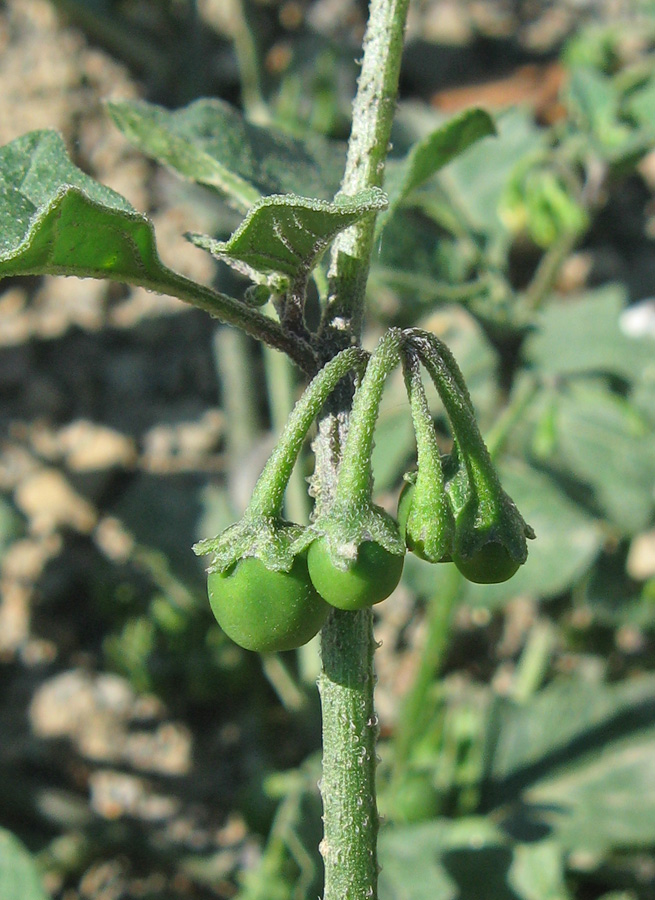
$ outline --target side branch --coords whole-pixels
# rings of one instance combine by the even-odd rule
[[[206,312],[225,323],[236,326],[251,336],[278,350],[283,351],[303,372],[311,377],[317,372],[317,358],[309,344],[296,335],[290,333],[273,319],[227,295],[205,286],[198,284],[176,273],[174,279],[170,278],[162,286],[150,282],[144,285],[149,289],[178,298]]]

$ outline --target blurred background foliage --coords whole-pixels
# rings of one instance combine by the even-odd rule
[[[412,6],[392,155],[397,164],[455,111],[478,104],[495,113],[499,135],[485,139],[408,194],[384,223],[370,277],[366,346],[388,325],[420,324],[446,339],[465,373],[482,427],[507,489],[537,533],[526,566],[507,584],[484,587],[462,583],[449,565],[431,566],[409,556],[398,593],[377,608],[380,739],[381,900],[651,900],[655,895],[655,12],[651,3],[421,1]],[[236,519],[301,386],[285,360],[197,313],[135,291],[49,280],[2,284],[0,530],[2,572],[0,718],[0,883],[3,900],[38,898],[64,898],[211,898],[306,900],[321,892],[317,645],[263,660],[232,645],[210,619],[202,569],[189,547]],[[83,168],[120,188],[156,221],[162,255],[230,293],[246,285],[167,235],[198,228],[224,240],[239,222],[238,214],[209,190],[177,180],[132,152],[99,111],[99,98],[115,90],[175,109],[203,95],[229,100],[257,122],[341,142],[346,139],[367,4],[353,0],[56,0],[6,0],[0,6],[6,91],[2,143],[26,128],[57,125]],[[378,497],[391,511],[416,452],[400,374],[389,382],[378,426],[374,462]],[[306,519],[309,451],[287,494],[288,515]],[[451,437],[434,396],[435,424],[446,451]]]

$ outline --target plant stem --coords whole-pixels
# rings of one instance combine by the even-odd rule
[[[249,117],[255,122],[267,122],[270,117],[262,95],[260,71],[257,47],[247,17],[244,0],[231,0],[228,4],[228,15],[232,28],[232,37],[240,78],[242,103]]]
[[[471,489],[483,501],[495,499],[502,491],[499,479],[477,425],[469,393],[460,370],[451,352],[435,335],[413,328],[413,342],[439,394],[451,424],[454,435],[460,447],[466,447],[467,451],[463,459],[467,472]]]
[[[550,247],[540,261],[534,276],[522,299],[525,307],[532,312],[540,309],[552,290],[564,264],[580,239],[580,234],[575,232],[565,234],[554,244]]]
[[[253,444],[260,430],[257,405],[257,390],[251,361],[250,338],[238,329],[218,326],[213,340],[215,365],[220,382],[223,406],[226,413],[228,425],[226,435],[227,465],[229,476],[228,482],[232,490],[231,498],[240,513],[244,505],[239,503],[234,495],[235,475],[242,468],[244,458]]]
[[[276,349],[285,352],[293,362],[307,374],[313,376],[317,369],[315,356],[309,345],[300,340],[297,336],[288,334],[277,321],[231,297],[204,285],[198,284],[175,272],[168,270],[166,281],[161,283],[145,278],[142,282],[132,279],[130,283],[139,284],[149,290],[175,297],[205,311],[227,324],[234,325],[253,337]]]
[[[323,721],[323,767],[322,788],[324,836],[321,846],[325,869],[324,900],[377,900],[377,843],[378,821],[375,786],[377,721],[372,700],[374,691],[372,614],[370,609],[354,612],[333,611],[321,633],[323,670],[319,678]],[[371,0],[368,26],[364,41],[364,57],[353,110],[353,123],[342,190],[346,194],[382,184],[396,99],[408,0]],[[366,283],[374,241],[375,217],[374,212],[340,234],[333,244],[329,274],[330,284],[319,335],[319,344],[329,358],[339,347],[359,342],[362,328]],[[318,460],[331,461],[336,473],[339,436],[344,424],[343,410],[322,422],[316,447]]]
[[[350,195],[369,187],[382,187],[384,178],[384,166],[388,150],[395,107],[403,45],[404,30],[409,0],[372,0],[363,47],[364,54],[353,111],[353,124],[349,142],[346,168],[341,187],[342,193]],[[330,270],[330,292],[323,319],[323,329],[348,332],[357,341],[361,332],[365,299],[365,291],[375,233],[375,213],[371,213],[340,234],[333,243]]]
[[[324,809],[324,835],[320,848],[325,868],[324,900],[374,900],[377,896],[377,848],[378,818],[375,787],[377,722],[373,702],[373,653],[372,610],[368,609],[353,613],[334,609],[322,633],[323,670],[318,681],[323,713],[323,771],[321,785]]]
[[[274,434],[281,434],[292,410],[296,399],[296,388],[295,369],[286,356],[275,351],[268,347],[263,347],[263,355],[272,430]],[[284,513],[286,518],[296,523],[307,523],[309,515],[309,507],[305,474],[302,465],[296,465],[291,474],[284,501]]]

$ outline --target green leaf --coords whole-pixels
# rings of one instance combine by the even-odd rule
[[[560,845],[552,839],[527,843],[517,844],[514,854],[514,861],[510,874],[510,884],[518,895],[525,900],[566,900],[570,896],[565,879],[564,854]]]
[[[619,96],[612,84],[612,79],[594,67],[583,65],[572,66],[565,98],[572,113],[577,119],[580,126],[600,137],[606,129],[616,124],[619,102]]]
[[[387,165],[385,184],[389,197],[389,210],[378,222],[378,232],[399,204],[414,190],[423,184],[438,171],[482,138],[496,134],[495,123],[487,111],[477,108],[471,108],[460,113],[414,144],[404,160],[399,162],[390,160]]]
[[[382,830],[379,843],[379,855],[381,866],[379,889],[380,900],[504,900],[569,900],[563,876],[563,856],[560,848],[552,841],[517,844],[488,819],[465,817],[455,821],[444,819],[414,825],[392,826]]]
[[[219,242],[206,235],[188,235],[193,244],[211,252],[215,257],[236,265],[256,279],[255,273],[284,275],[291,281],[306,280],[326,249],[337,234],[367,214],[385,208],[387,204],[387,197],[380,189],[372,188],[353,196],[338,195],[332,202],[289,195],[275,195],[263,198],[252,207],[243,222],[227,242]]]
[[[146,217],[136,212],[123,197],[95,181],[73,165],[67,155],[62,138],[52,130],[28,133],[0,149],[0,276],[51,274],[114,280],[142,286],[153,291],[177,297],[278,347],[285,346],[282,332],[277,322],[233,298],[190,280],[166,267],[158,257],[152,224]]]
[[[537,315],[533,334],[528,337],[523,349],[524,356],[540,373],[548,376],[587,373],[605,373],[617,375],[630,380],[637,377],[651,363],[653,354],[652,340],[631,337],[621,330],[620,318],[625,306],[625,291],[620,285],[610,285],[575,298],[567,298],[566,302],[550,304]]]
[[[228,196],[244,212],[263,195],[288,193],[329,199],[337,192],[345,165],[345,145],[316,136],[301,140],[276,129],[251,124],[229,105],[216,99],[203,99],[175,112],[143,101],[108,102],[108,110],[116,125],[135,146],[185,177],[213,188]]]
[[[591,66],[576,66],[571,70],[566,97],[572,115],[577,121],[580,128],[588,133],[596,151],[610,162],[616,162],[635,151],[635,132],[628,125],[621,121],[619,116],[621,96],[616,87],[614,80]],[[637,146],[641,146],[640,139]]]
[[[597,503],[610,520],[626,534],[631,535],[646,527],[650,521],[655,500],[655,435],[635,408],[621,396],[612,393],[602,385],[578,383],[559,395],[556,410],[556,456],[570,473],[592,488]]]
[[[655,676],[646,676],[609,685],[581,678],[560,678],[531,698],[529,704],[517,703],[507,698],[498,700],[492,726],[494,735],[493,754],[488,770],[491,787],[488,791],[487,800],[495,805],[503,805],[516,792],[565,764],[570,765],[575,756],[602,748],[609,742],[649,723],[655,703]]]
[[[38,871],[30,854],[21,842],[10,832],[0,827],[0,897],[4,900],[47,900],[47,895],[42,885]]]
[[[74,166],[68,158],[62,138],[53,131],[37,131],[25,135],[0,149],[0,276],[34,274],[54,274],[113,279],[139,284],[160,283],[175,277],[160,261],[156,249],[152,225],[146,217],[136,212],[123,197],[95,181]]]
[[[458,211],[457,215],[465,219],[468,228],[497,238],[506,234],[506,229],[499,215],[501,199],[510,175],[518,162],[544,145],[544,135],[536,127],[530,115],[525,110],[515,109],[497,116],[498,136],[494,141],[479,143],[441,172],[438,181],[450,199],[449,205]]]
[[[590,850],[594,852],[652,846],[655,842],[655,727],[651,727],[589,754],[577,764],[564,767],[556,774],[538,783],[523,795],[523,803],[535,810],[565,848]]]
[[[652,137],[655,120],[655,77],[651,77],[628,97],[626,104],[626,111],[640,123],[650,133]]]
[[[443,866],[442,855],[449,845],[458,844],[466,846],[466,842],[481,848],[497,845],[503,839],[490,821],[479,819],[470,820],[464,819],[454,824],[444,820],[436,820],[421,824],[385,827],[381,832],[379,842],[379,856],[381,867],[379,886],[380,900],[454,900],[458,895],[456,884]],[[479,872],[481,890],[484,874]],[[416,878],[417,872],[421,872],[421,878]],[[459,834],[453,830],[457,827]]]
[[[487,802],[508,810],[503,826],[516,836],[549,833],[563,848],[599,851],[655,844],[655,769],[653,713],[655,709],[655,677],[647,676],[613,685],[589,683],[581,679],[559,681],[532,698],[529,706],[500,700],[491,730],[495,735]],[[517,806],[507,807],[511,796],[518,797]]]

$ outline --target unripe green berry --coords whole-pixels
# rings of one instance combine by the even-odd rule
[[[370,541],[365,541],[359,545],[356,559],[352,561],[348,567],[342,570],[333,563],[326,540],[320,537],[310,546],[307,557],[309,573],[314,586],[323,599],[333,606],[343,610],[355,610],[362,609],[382,601],[391,594],[399,582],[403,568],[404,556],[390,552],[377,543]]]
[[[289,572],[269,570],[257,557],[249,557],[239,560],[226,573],[216,572],[208,575],[208,591],[211,608],[221,628],[234,642],[246,649],[259,652],[273,652],[293,649],[303,645],[316,635],[324,623],[330,608],[315,591],[310,580],[304,554],[295,558]]]

